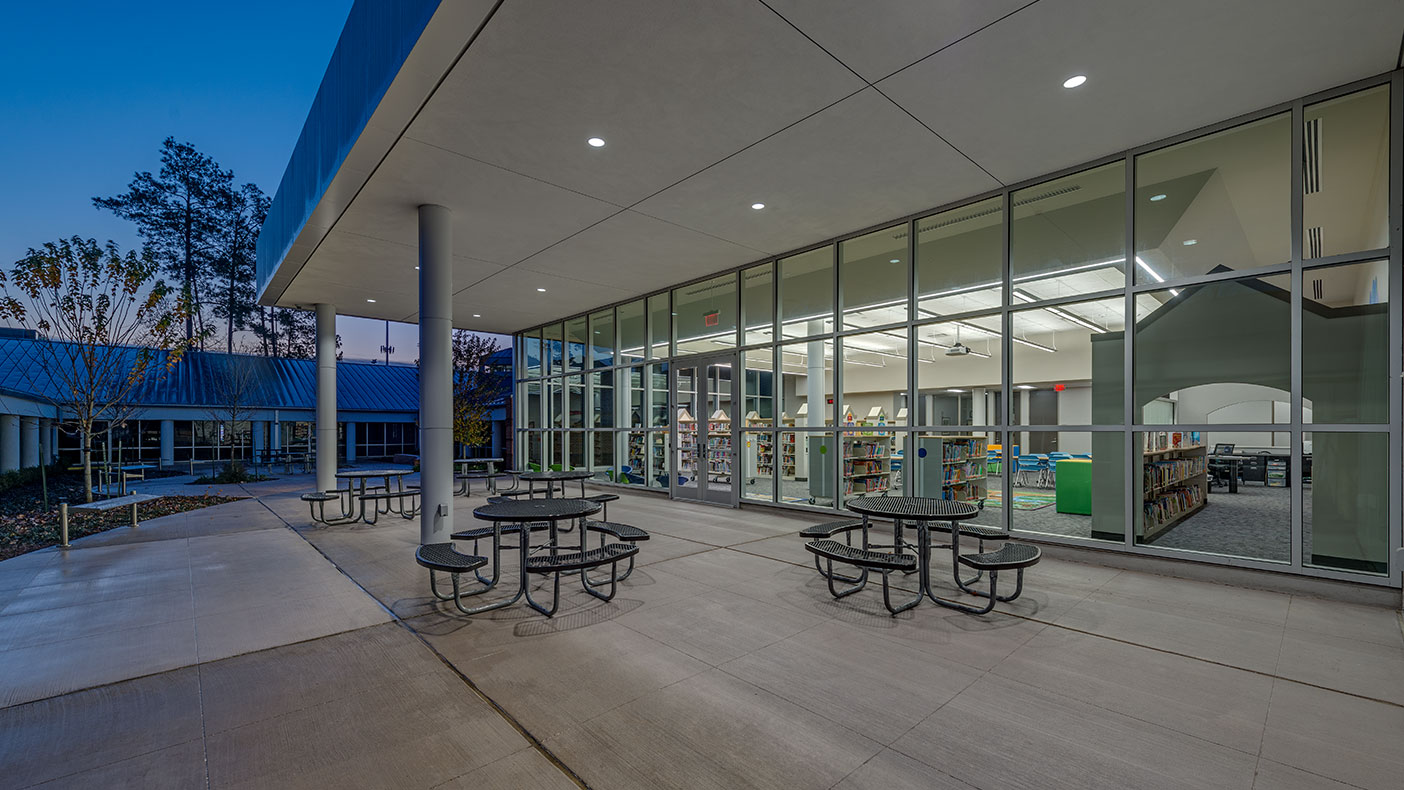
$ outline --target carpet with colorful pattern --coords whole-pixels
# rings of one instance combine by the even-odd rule
[[[1014,494],[1014,510],[1035,510],[1054,505],[1056,501],[1056,494],[1039,494],[1018,493]],[[1002,507],[1002,492],[992,491],[986,501],[986,507]]]

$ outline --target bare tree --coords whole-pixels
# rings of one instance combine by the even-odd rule
[[[506,397],[510,388],[510,374],[497,369],[491,363],[491,359],[500,349],[493,338],[463,330],[453,332],[452,351],[453,356],[454,428],[454,440],[470,447],[486,446],[491,440],[491,410]]]
[[[61,420],[80,436],[86,500],[92,502],[92,443],[95,423],[125,419],[138,392],[163,378],[180,360],[192,341],[181,341],[181,325],[191,316],[191,302],[158,279],[153,280],[158,267],[150,252],[121,254],[115,244],[74,237],[32,248],[7,274],[0,272],[0,317],[39,332],[36,348],[44,369],[56,385]]]
[[[258,399],[260,380],[259,360],[246,354],[224,354],[216,357],[221,363],[211,377],[209,384],[211,397],[208,413],[216,425],[216,462],[221,460],[221,451],[226,433],[231,440],[230,467],[233,461],[232,443],[240,424],[249,421]]]

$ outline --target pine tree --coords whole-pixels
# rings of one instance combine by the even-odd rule
[[[109,210],[120,217],[135,222],[148,250],[158,262],[161,270],[180,283],[181,300],[194,308],[185,314],[186,342],[201,342],[204,334],[201,286],[208,278],[208,262],[217,244],[219,207],[234,183],[232,171],[223,171],[212,158],[199,152],[190,143],[177,143],[172,136],[162,142],[160,172],[154,176],[148,171],[137,172],[123,194],[106,198],[93,198],[95,207]]]
[[[237,333],[254,329],[253,317],[256,311],[255,267],[257,238],[269,207],[269,199],[255,184],[246,183],[237,189],[231,187],[223,190],[217,203],[214,218],[216,225],[214,254],[210,258],[210,300],[212,314],[225,322],[226,352],[233,353]]]

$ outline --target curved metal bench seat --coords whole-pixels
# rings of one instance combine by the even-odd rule
[[[891,601],[889,574],[894,571],[911,572],[918,569],[918,558],[914,555],[879,552],[847,545],[831,539],[820,539],[806,543],[806,549],[828,563],[828,571],[824,575],[832,595],[837,599],[858,592],[866,586],[868,569],[881,573],[884,605],[893,616],[916,606],[920,602],[922,594],[919,590],[914,598],[895,604]],[[835,587],[836,576],[832,568],[833,562],[845,563],[864,569],[851,587],[840,590]]]
[[[524,573],[550,574],[554,576],[552,601],[549,607],[543,606],[534,600],[529,589],[524,592],[529,606],[548,617],[553,616],[560,602],[560,580],[563,573],[579,571],[585,591],[596,598],[606,601],[612,600],[617,592],[620,576],[617,572],[617,562],[627,559],[631,562],[640,549],[634,544],[614,543],[583,551],[557,551],[553,554],[543,554],[528,558],[523,569]],[[607,564],[614,567],[609,576],[607,593],[599,590],[606,583],[592,584],[587,577],[587,571]]]
[[[431,591],[432,595],[440,601],[452,601],[457,610],[465,614],[473,614],[501,607],[506,604],[498,603],[476,608],[465,608],[462,601],[464,597],[479,594],[491,588],[490,584],[472,592],[462,593],[460,585],[460,574],[467,572],[475,572],[488,563],[488,557],[464,554],[456,550],[451,543],[421,545],[416,551],[416,562],[429,570]],[[452,586],[452,595],[439,594],[437,587],[436,572],[442,572],[450,575]]]
[[[343,492],[338,490],[306,493],[300,496],[300,500],[309,503],[309,516],[312,521],[329,526],[338,526],[351,523],[357,520],[354,513],[354,508],[348,513],[348,508],[343,499]],[[329,518],[326,513],[326,506],[327,502],[337,502],[340,515]]]
[[[597,532],[614,537],[618,540],[633,542],[649,540],[651,535],[646,531],[634,526],[615,522],[586,520],[586,528],[590,531]]]
[[[848,519],[826,522],[808,527],[800,531],[800,537],[809,539],[828,538],[845,531],[861,528],[864,520],[860,519]]]
[[[525,572],[544,574],[585,570],[616,562],[634,556],[639,550],[637,546],[621,543],[616,543],[583,552],[578,551],[558,552],[553,556],[549,554],[542,554],[528,558],[525,568]]]
[[[482,527],[453,533],[450,537],[454,540],[475,541],[492,537],[494,533],[493,527]],[[501,528],[501,534],[506,535],[520,534],[523,525],[519,523],[504,523]],[[542,522],[526,524],[530,532],[539,532],[549,530],[549,524]]]
[[[456,550],[452,543],[424,544],[416,550],[416,562],[429,570],[455,574],[474,570],[487,564],[488,558],[481,556],[464,554]]]
[[[998,528],[962,523],[959,526],[961,537],[971,537],[983,540],[1009,540],[1012,536],[1008,533]],[[951,524],[947,522],[933,522],[927,526],[931,532],[951,533]]]
[[[584,497],[589,501],[604,504],[610,502],[616,501],[620,499],[620,495],[611,493],[606,493]]]
[[[961,555],[959,559],[960,563],[979,570],[992,571],[1022,569],[1036,564],[1041,558],[1041,550],[1034,545],[1011,542],[994,551],[975,554]]]
[[[851,546],[829,539],[821,539],[808,542],[805,549],[826,559],[871,569],[889,571],[908,571],[917,570],[917,556],[873,551]]]
[[[1008,602],[1017,599],[1022,593],[1024,569],[1037,563],[1041,557],[1041,550],[1034,545],[1009,542],[995,551],[959,556],[959,563],[990,574],[990,586],[988,592],[975,589],[957,578],[957,584],[963,592],[987,599],[984,607],[972,607],[957,602],[938,600],[942,605],[974,614],[984,614],[992,611],[996,602]],[[1016,574],[1016,587],[1012,594],[1005,596],[997,594],[999,572],[1013,570]]]

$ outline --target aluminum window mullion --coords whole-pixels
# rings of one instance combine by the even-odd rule
[[[1136,530],[1142,508],[1142,486],[1137,483],[1142,474],[1141,465],[1142,456],[1136,451],[1135,434],[1131,429],[1135,422],[1134,340],[1137,316],[1135,306],[1135,229],[1136,161],[1135,155],[1127,153],[1124,164],[1124,196],[1125,200],[1124,235],[1123,326],[1123,415],[1122,423],[1123,465],[1123,547],[1129,549],[1135,545]]]
[[[1289,435],[1290,469],[1290,566],[1297,570],[1303,567],[1304,501],[1302,484],[1303,476],[1303,362],[1302,358],[1303,342],[1302,246],[1304,198],[1303,185],[1304,108],[1301,100],[1293,103],[1291,113],[1291,218],[1290,331],[1290,431]]]
[[[1013,216],[1012,190],[1004,189],[1002,196],[1002,252],[1001,269],[1002,273],[1000,314],[1001,320],[1001,412],[999,422],[1006,427],[1000,434],[1001,440],[1000,466],[1002,499],[1005,503],[1001,515],[1003,529],[1007,532],[1013,531],[1014,493],[1012,489],[1013,439],[1011,428],[1014,423],[1012,397],[1013,388],[1012,351],[1012,257],[1011,253]]]
[[[1232,269],[1223,271],[1156,281],[1133,283],[1130,289],[1137,294],[1156,291],[1163,291],[1174,288],[1180,289],[1219,282],[1233,280],[1260,278],[1288,274],[1292,271],[1293,265],[1291,261],[1268,265],[1247,269]]]
[[[901,433],[903,453],[902,488],[901,494],[910,496],[913,492],[912,481],[915,457],[911,451],[916,433],[911,428],[917,415],[916,400],[919,390],[919,371],[918,346],[915,327],[920,285],[917,269],[918,244],[917,235],[917,219],[912,219],[907,222],[908,236],[908,308],[906,325],[907,368],[908,378],[905,399],[907,417]],[[896,419],[895,413],[893,419],[895,425]]]
[[[1393,274],[1388,285],[1390,303],[1388,315],[1390,352],[1389,357],[1393,365],[1399,366],[1404,357],[1404,277],[1400,276],[1404,244],[1404,163],[1404,73],[1396,70],[1391,77],[1390,130],[1390,257]],[[1389,555],[1387,559],[1390,583],[1396,586],[1401,585],[1401,572],[1404,568],[1404,522],[1404,482],[1400,479],[1404,471],[1404,437],[1401,433],[1401,413],[1404,409],[1404,373],[1397,369],[1392,371],[1389,394],[1390,434],[1388,461],[1391,472],[1389,482]]]

